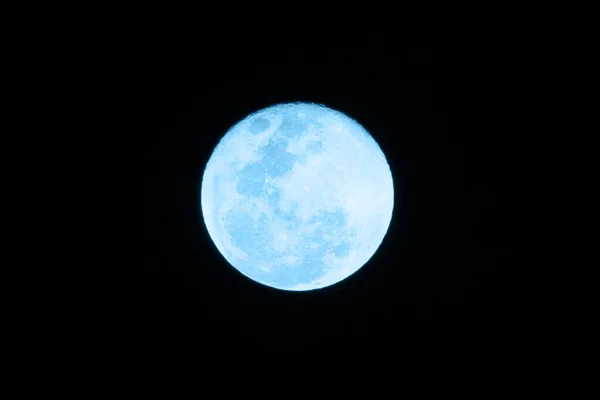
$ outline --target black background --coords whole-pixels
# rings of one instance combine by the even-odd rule
[[[511,105],[522,95],[514,90],[513,61],[505,53],[485,51],[491,43],[470,43],[469,47],[437,42],[408,45],[383,32],[338,36],[319,45],[318,36],[297,38],[297,46],[282,46],[283,38],[262,41],[237,37],[232,43],[219,43],[186,33],[155,36],[146,68],[150,72],[145,87],[148,128],[141,141],[147,162],[144,172],[145,197],[143,271],[134,284],[137,320],[155,343],[235,355],[259,349],[301,355],[338,351],[342,353],[412,352],[423,348],[504,349],[518,333],[527,306],[520,283],[524,273],[516,248],[518,234],[519,172],[518,142]],[[392,222],[379,250],[361,270],[337,285],[311,292],[284,292],[254,283],[229,266],[213,244],[202,221],[199,198],[202,172],[215,146],[230,127],[250,113],[272,104],[295,101],[316,102],[343,112],[361,123],[379,143],[391,167],[395,188],[395,204]]]

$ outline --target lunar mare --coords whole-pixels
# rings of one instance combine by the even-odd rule
[[[250,279],[274,288],[295,291],[318,289],[337,283],[357,271],[370,259],[382,242],[391,221],[394,198],[392,175],[384,155],[376,142],[362,126],[342,113],[317,104],[293,103],[272,106],[252,114],[232,127],[217,145],[204,171],[201,189],[201,209],[208,232],[219,251],[230,264]]]

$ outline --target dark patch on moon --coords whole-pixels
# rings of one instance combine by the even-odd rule
[[[270,141],[269,144],[263,147],[258,151],[262,159],[259,163],[263,166],[266,172],[272,177],[277,177],[282,176],[291,171],[294,163],[298,161],[298,157],[286,151],[287,145],[286,141]]]
[[[270,122],[266,119],[259,117],[252,123],[250,127],[250,131],[254,134],[258,134],[264,131],[270,126]]]
[[[291,115],[286,115],[277,131],[278,134],[285,138],[289,139],[296,138],[302,136],[306,132],[307,128],[307,123],[303,120],[293,114],[289,114]]]
[[[334,247],[333,248],[333,252],[335,256],[339,258],[348,255],[350,248],[349,244],[345,239],[342,243]]]
[[[258,220],[254,221],[249,215],[247,211],[238,206],[230,210],[227,214],[225,228],[229,234],[233,245],[245,253],[260,260],[269,255],[262,250],[271,248],[269,239],[270,227],[270,222],[264,214],[261,214]]]
[[[246,196],[258,196],[262,194],[266,176],[265,166],[261,163],[253,163],[246,166],[238,175],[238,182],[235,190],[240,194]]]

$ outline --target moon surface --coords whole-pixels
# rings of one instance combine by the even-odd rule
[[[394,199],[392,175],[385,157],[377,143],[361,125],[344,114],[321,105],[309,103],[291,103],[271,106],[250,115],[232,127],[221,140],[213,152],[204,171],[201,187],[201,207],[204,221],[210,236],[219,251],[230,264],[245,276],[259,283],[282,290],[301,291],[323,288],[341,281],[357,271],[371,258],[382,242],[391,221]]]

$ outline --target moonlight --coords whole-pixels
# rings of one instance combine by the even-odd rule
[[[251,114],[229,130],[215,148],[204,171],[201,187],[201,210],[207,230],[217,249],[230,264],[245,276],[264,285],[283,290],[302,291],[322,288],[338,283],[357,271],[371,258],[382,242],[391,221],[394,199],[392,175],[385,157],[377,143],[361,125],[342,113],[320,105],[309,103],[293,103],[272,106]]]

